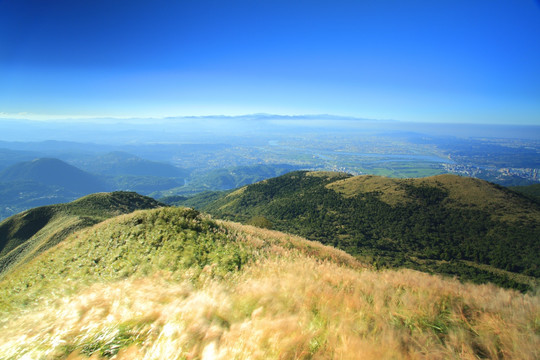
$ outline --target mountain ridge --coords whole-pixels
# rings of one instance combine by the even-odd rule
[[[121,151],[113,151],[85,160],[79,160],[76,164],[82,169],[91,173],[114,176],[123,175],[155,176],[162,177],[177,177],[182,178],[187,177],[187,171],[179,168],[167,163],[148,160],[127,152]]]
[[[179,175],[186,172],[169,164],[149,161],[127,153],[113,152],[99,157],[92,157],[84,156],[77,161],[67,162],[57,158],[37,158],[31,161],[19,162],[0,172],[0,219],[4,218],[34,207],[68,202],[89,194],[106,191],[134,191],[145,195],[158,190],[168,189],[184,183],[184,178],[164,177],[159,175]],[[84,170],[78,165],[87,165]],[[94,174],[85,170],[96,170]]]
[[[471,285],[410,270],[373,270],[342,251],[291,235],[213,219],[192,209],[180,208],[159,208],[118,216],[74,233],[0,281],[0,357],[7,358],[114,359],[172,359],[176,358],[229,359],[337,358],[346,359],[406,359],[431,357],[456,358],[534,358],[538,351],[538,295],[527,295],[489,285]]]
[[[38,158],[31,161],[18,163],[7,168],[0,172],[0,182],[27,181],[34,181],[42,183],[46,185],[53,185],[62,187],[70,191],[87,194],[107,190],[107,186],[98,178],[93,175],[71,165],[61,160],[54,158]]]
[[[277,230],[289,232],[334,246],[381,266],[404,266],[426,271],[446,274],[480,282],[490,281],[524,290],[534,287],[540,274],[538,239],[540,235],[540,206],[522,195],[486,181],[451,175],[414,179],[394,179],[372,176],[352,176],[344,173],[312,172],[294,172],[228,192],[203,194],[184,200],[180,204],[192,206],[220,218],[247,223],[258,219]],[[487,271],[484,266],[471,266],[471,262],[493,267],[493,271]],[[517,275],[502,275],[496,269],[507,270]],[[524,281],[518,274],[524,274],[529,280]]]
[[[434,186],[442,188],[448,191],[449,206],[475,208],[494,212],[494,219],[505,219],[505,212],[509,210],[520,212],[516,216],[528,218],[531,214],[528,210],[518,211],[525,207],[535,206],[528,200],[518,196],[512,191],[502,186],[479,179],[449,174],[442,174],[423,178],[415,178],[405,179],[387,178],[371,175],[361,175],[339,181],[328,185],[329,188],[348,196],[354,196],[354,191],[350,194],[351,188],[361,192],[381,192],[381,199],[391,205],[397,205],[411,200],[407,196],[406,185],[412,185],[417,187],[428,186]],[[378,188],[383,182],[385,187]],[[514,218],[506,218],[511,222]],[[348,182],[354,183],[350,187]]]
[[[85,196],[70,203],[51,205],[30,209],[0,222],[0,276],[18,265],[29,261],[40,253],[62,241],[72,233],[78,230],[95,224],[111,217],[131,212],[138,209],[154,208],[163,205],[153,199],[141,196],[135,193],[123,192],[115,192],[111,193],[98,193]]]

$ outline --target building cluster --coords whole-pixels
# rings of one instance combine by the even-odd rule
[[[458,164],[442,164],[445,170],[451,173],[472,177],[483,177],[488,174],[496,178],[513,177],[518,177],[533,181],[540,182],[540,169],[532,168],[505,168],[485,167],[481,167],[472,165]]]

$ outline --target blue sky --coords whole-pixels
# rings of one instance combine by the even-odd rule
[[[153,117],[220,114],[233,115],[261,112],[283,114],[330,114],[424,122],[540,124],[540,2],[531,0],[436,0],[307,1],[255,0],[243,1],[177,0],[131,1],[115,0],[0,0],[0,117],[45,119],[67,117]]]

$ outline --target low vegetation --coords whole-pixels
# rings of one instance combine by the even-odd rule
[[[115,192],[111,193],[99,193],[83,197],[70,203],[46,206],[32,209],[13,216],[0,223],[0,276],[18,265],[29,261],[42,252],[60,242],[74,231],[93,225],[111,217],[132,212],[138,209],[150,209],[163,205],[153,199],[129,192]]]
[[[512,187],[512,190],[521,193],[538,202],[540,202],[540,184],[532,184],[534,185],[524,186],[518,186]]]
[[[407,267],[429,272],[444,274],[479,283],[493,282],[501,286],[527,291],[536,287],[540,276],[540,266],[538,242],[540,235],[540,206],[526,197],[497,185],[480,180],[450,175],[443,175],[419,179],[391,179],[372,176],[353,177],[344,173],[310,172],[295,172],[245,187],[233,192],[200,194],[183,202],[217,217],[247,223],[255,219],[277,230],[285,231],[340,248],[366,262],[372,263],[379,267]]]
[[[524,294],[487,285],[466,284],[410,270],[373,270],[342,251],[279,232],[210,219],[189,208],[161,208],[119,216],[73,234],[64,241],[23,266],[0,282],[0,359],[313,359],[450,358],[531,359],[540,357],[540,297],[535,294]]]

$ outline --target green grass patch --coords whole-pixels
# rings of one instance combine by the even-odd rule
[[[226,228],[201,215],[196,210],[185,208],[162,208],[156,210],[136,212],[130,215],[110,220],[73,235],[52,252],[47,253],[24,266],[0,283],[0,311],[8,311],[17,307],[32,305],[38,299],[49,293],[60,291],[73,292],[75,287],[99,281],[113,281],[133,276],[147,276],[158,271],[166,271],[184,276],[186,270],[190,269],[191,278],[195,283],[202,273],[215,277],[223,277],[232,272],[238,271],[253,258],[253,250],[235,238]]]

